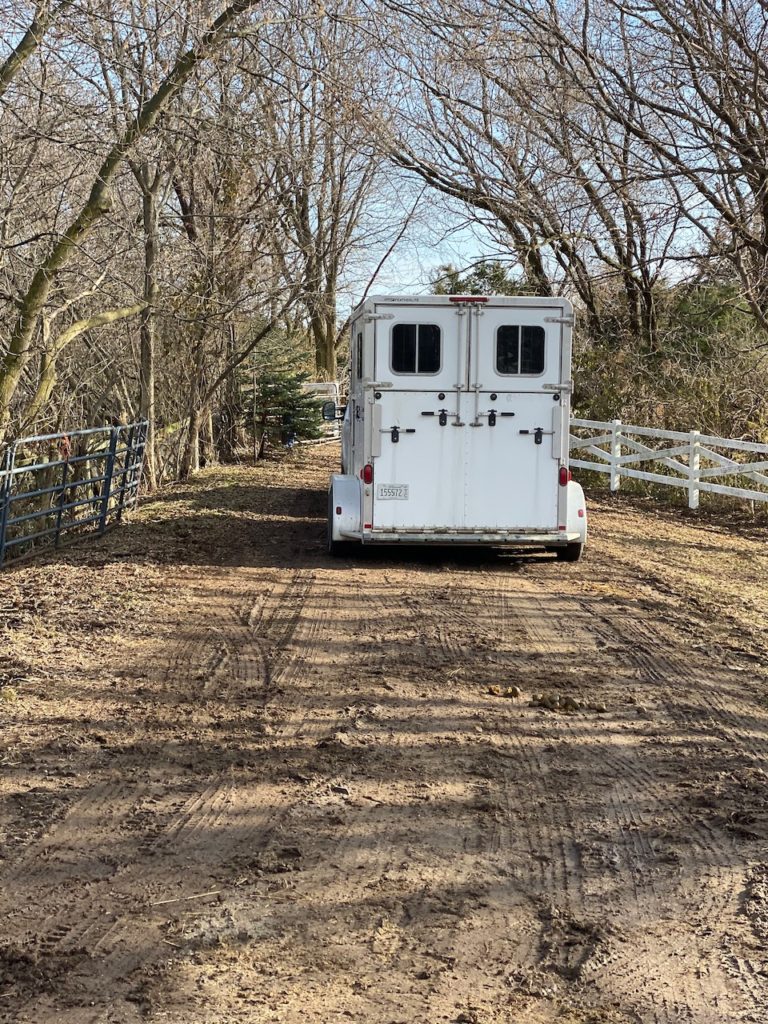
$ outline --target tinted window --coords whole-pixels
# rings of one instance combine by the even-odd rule
[[[521,374],[539,374],[544,371],[545,355],[545,333],[544,328],[537,326],[523,326],[521,332],[520,351]]]
[[[517,325],[503,325],[497,329],[496,352],[496,369],[499,374],[519,374],[519,336],[520,330]]]
[[[496,346],[496,369],[499,374],[512,375],[538,375],[544,371],[545,333],[543,327],[535,326],[503,325],[497,329]]]
[[[433,374],[439,372],[441,361],[441,344],[440,329],[437,325],[425,324],[396,324],[392,330],[392,344],[391,359],[393,372],[404,374]]]

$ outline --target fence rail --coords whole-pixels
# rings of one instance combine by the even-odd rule
[[[610,475],[610,490],[618,492],[622,476],[687,490],[689,508],[698,508],[701,493],[705,492],[759,501],[768,501],[768,445],[702,434],[698,431],[678,432],[625,424],[618,420],[604,422],[572,418],[570,428],[570,466]],[[650,464],[648,469],[636,468],[643,463]]]
[[[124,512],[136,503],[143,465],[147,423],[142,421],[131,424],[36,436],[17,440],[5,450],[0,467],[0,564],[46,545],[58,546],[66,533],[88,531],[102,535],[109,526],[120,522]]]

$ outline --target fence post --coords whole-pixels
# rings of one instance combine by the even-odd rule
[[[700,444],[699,439],[700,435],[699,431],[694,430],[689,433],[690,439],[690,446],[688,458],[689,462],[688,471],[688,503],[690,509],[697,509],[699,506],[700,458]]]
[[[4,458],[3,478],[0,484],[0,567],[4,561],[7,529],[7,522],[9,517],[10,501],[12,490],[12,486],[15,446],[6,451]]]
[[[128,438],[125,445],[126,449],[123,458],[122,468],[119,473],[119,482],[120,488],[116,518],[116,523],[121,523],[125,502],[125,492],[131,478],[130,476],[132,467],[133,450],[134,444],[135,424],[131,424],[129,431]]]
[[[140,421],[138,427],[136,445],[135,459],[133,467],[133,472],[132,481],[136,480],[136,486],[132,491],[132,496],[131,507],[137,506],[139,489],[141,485],[145,460],[146,449],[148,437],[148,421]]]
[[[620,467],[618,461],[621,456],[621,429],[622,421],[618,419],[612,420],[612,433],[610,447],[610,488],[611,492],[617,492],[620,488]]]
[[[103,485],[104,489],[100,514],[99,529],[100,535],[106,531],[108,518],[115,459],[115,453],[117,446],[119,434],[119,428],[113,427],[111,432],[109,448],[107,452]]]
[[[63,516],[63,507],[66,503],[67,484],[69,468],[69,456],[64,463],[62,475],[62,481],[59,499],[59,506],[57,511],[55,532],[54,539],[54,546],[58,547],[60,543],[62,518]]]

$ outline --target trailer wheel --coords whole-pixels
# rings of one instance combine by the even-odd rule
[[[578,542],[574,542],[566,545],[555,548],[556,559],[560,561],[569,562],[578,562],[581,558],[583,553],[584,545]]]
[[[328,554],[334,557],[349,557],[353,554],[353,549],[355,545],[351,542],[341,542],[332,540],[329,535],[327,546]]]

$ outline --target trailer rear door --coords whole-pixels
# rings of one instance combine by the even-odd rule
[[[463,389],[456,384],[466,379],[468,315],[453,305],[388,305],[376,306],[375,337],[375,379],[387,383],[377,394],[372,445],[375,478],[373,485],[373,524],[375,530],[460,530],[463,523],[463,454],[459,410]]]
[[[472,529],[531,529],[554,530],[558,527],[558,478],[562,442],[560,392],[562,381],[562,307],[488,306],[471,310],[469,337],[469,381],[465,436],[464,525]]]

